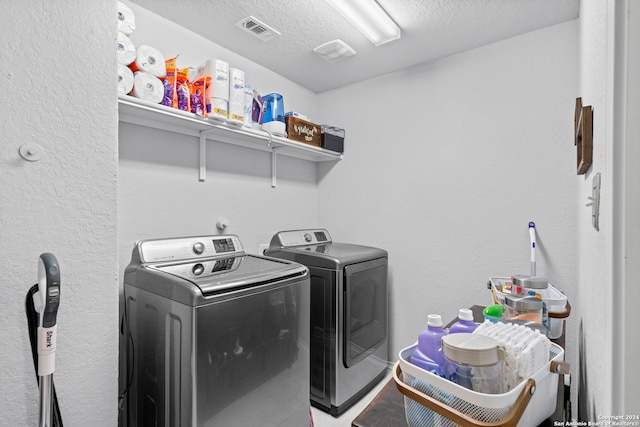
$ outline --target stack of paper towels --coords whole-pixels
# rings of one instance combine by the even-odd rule
[[[136,48],[129,38],[135,29],[135,17],[133,11],[122,2],[118,2],[117,15],[118,32],[117,49],[118,71],[118,92],[122,94],[129,94],[154,103],[160,103],[164,95],[164,86],[161,80],[166,74],[165,59],[160,51],[148,45],[142,45]]]
[[[208,116],[221,119],[227,119],[229,116],[229,97],[230,83],[229,85],[230,71],[229,64],[225,61],[217,59],[207,61],[196,68],[196,79],[206,76],[211,76],[211,81],[205,102],[207,111],[209,112]]]
[[[240,125],[244,125],[245,105],[245,74],[243,70],[236,68],[230,68],[229,75],[230,80],[229,87],[229,118],[230,122]]]
[[[133,72],[127,67],[136,59],[136,49],[128,36],[134,32],[135,28],[135,17],[131,9],[123,3],[118,2],[117,13],[117,24],[118,28],[117,49],[118,71],[118,92],[124,94],[130,93],[133,88],[134,80]]]

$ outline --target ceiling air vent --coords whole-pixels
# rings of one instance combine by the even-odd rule
[[[352,56],[356,54],[355,50],[341,40],[337,39],[332,41],[325,43],[313,49],[314,52],[323,59],[329,62],[337,62]]]
[[[280,32],[269,26],[252,16],[243,19],[235,25],[250,33],[256,37],[264,41],[270,40],[277,36],[281,36]]]

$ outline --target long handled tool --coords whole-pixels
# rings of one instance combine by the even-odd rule
[[[60,301],[60,271],[58,263],[54,255],[50,253],[44,253],[39,256],[38,271],[38,283],[32,287],[27,295],[26,307],[29,324],[29,331],[34,361],[37,371],[39,387],[39,427],[63,427],[53,383],[53,374],[55,370],[55,357],[57,333],[57,314]]]
[[[536,245],[535,228],[535,224],[532,220],[529,224],[529,231],[531,247],[531,277],[536,277]]]

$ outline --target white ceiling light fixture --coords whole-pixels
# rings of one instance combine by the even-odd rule
[[[401,30],[393,20],[377,2],[376,0],[327,0],[327,2],[365,35],[374,45],[378,46],[397,39],[401,37]]]

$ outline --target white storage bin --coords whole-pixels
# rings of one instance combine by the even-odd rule
[[[508,392],[500,394],[485,394],[470,390],[409,363],[415,344],[401,351],[393,373],[396,384],[400,392],[404,395],[406,416],[409,427],[475,425],[486,423],[496,423],[496,425],[516,425],[524,427],[536,426],[554,413],[557,404],[558,378],[556,365],[564,360],[564,349],[552,342],[549,357],[549,364]]]
[[[557,289],[553,285],[549,284],[547,289],[540,289],[536,290],[542,297],[546,304],[550,321],[550,329],[547,336],[551,339],[557,339],[561,337],[563,328],[563,322],[565,318],[569,317],[571,308],[566,296]],[[505,299],[507,294],[502,292],[503,285],[511,285],[511,277],[491,277],[490,281],[494,298],[494,303],[505,305]]]

